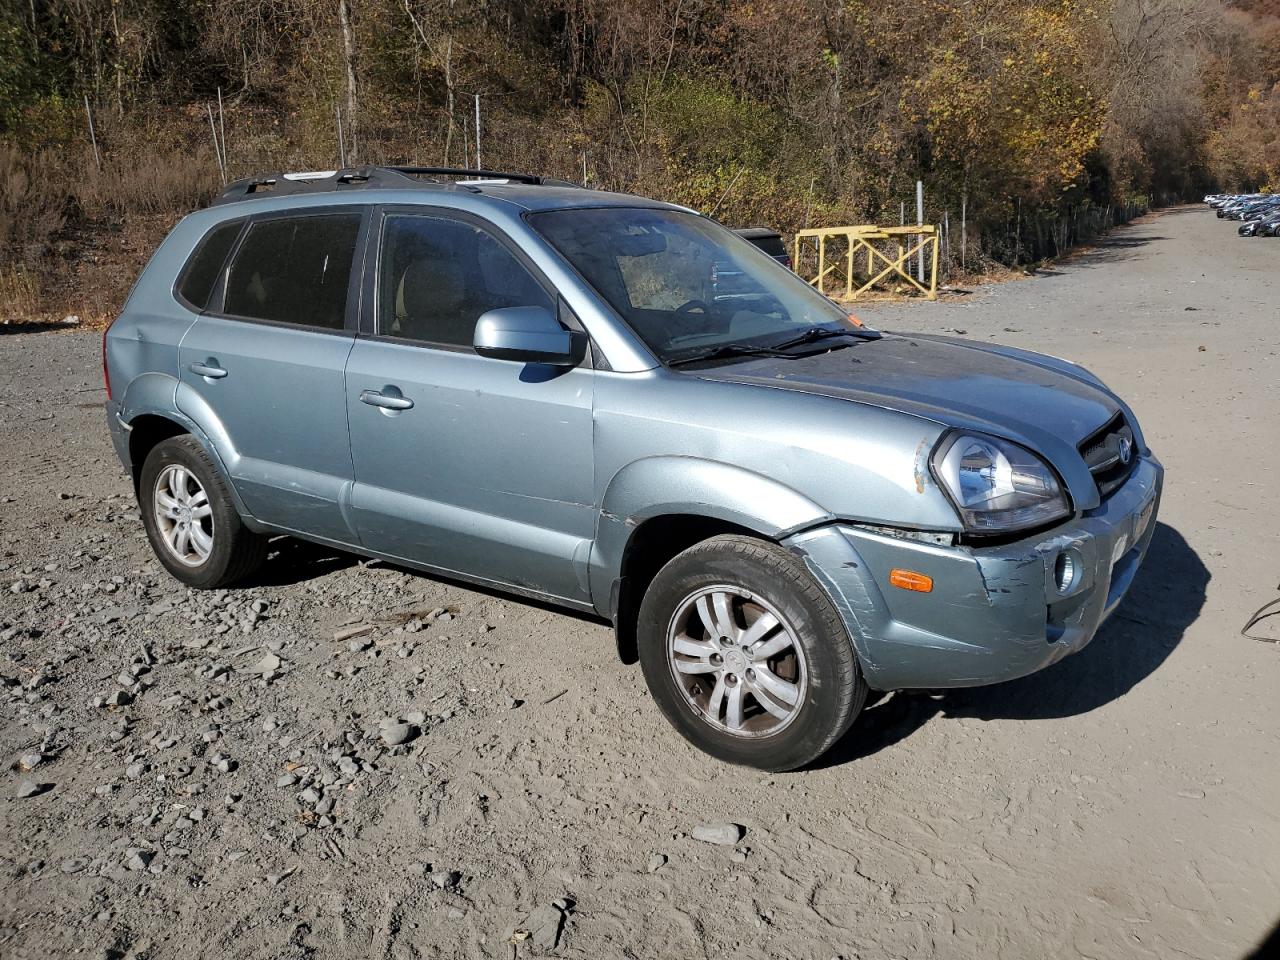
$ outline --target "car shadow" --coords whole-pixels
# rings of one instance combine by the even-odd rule
[[[336,548],[286,536],[271,539],[266,560],[260,568],[241,585],[246,587],[287,586],[314,579],[336,571],[356,566],[362,559],[354,554],[344,552]]]
[[[584,622],[607,625],[608,621],[595,614],[576,610],[533,597],[522,596],[502,589],[435,572],[428,572],[379,558],[370,558],[327,546],[287,536],[279,536],[271,540],[267,559],[257,572],[238,585],[243,588],[288,586],[315,579],[330,573],[363,565],[371,565],[407,574],[424,580],[457,587],[474,593],[539,609]]]
[[[64,332],[85,329],[79,324],[70,324],[54,321],[26,321],[15,320],[6,322],[0,322],[0,335],[41,333]]]
[[[1242,960],[1273,960],[1280,955],[1280,920],[1275,926],[1256,947],[1245,956]]]
[[[870,756],[905,739],[935,717],[1018,720],[1055,719],[1084,714],[1121,697],[1157,670],[1182,639],[1189,625],[1197,619],[1204,604],[1210,573],[1194,550],[1176,530],[1160,522],[1154,532],[1149,551],[1126,598],[1091,643],[1080,652],[1030,676],[992,686],[940,691],[900,691],[884,698],[864,711],[851,729],[813,768],[831,767]]]

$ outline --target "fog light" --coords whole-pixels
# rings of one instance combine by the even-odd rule
[[[1080,570],[1080,562],[1074,551],[1068,550],[1059,554],[1055,561],[1054,574],[1056,586],[1060,594],[1066,594],[1075,586]]]

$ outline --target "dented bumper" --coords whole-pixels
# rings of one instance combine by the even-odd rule
[[[1013,543],[990,547],[936,545],[884,534],[853,525],[834,524],[797,534],[786,542],[825,586],[848,627],[870,687],[880,690],[977,686],[1025,676],[1083,648],[1124,596],[1153,536],[1164,471],[1155,458],[1144,458],[1125,484],[1096,509],[1047,532]],[[912,592],[888,586],[890,569],[916,570],[934,579],[931,593]]]

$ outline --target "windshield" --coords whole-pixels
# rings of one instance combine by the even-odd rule
[[[844,311],[754,245],[707,218],[688,212],[639,208],[592,208],[559,210],[529,215],[529,221],[577,270],[665,363],[702,355],[729,344],[769,348],[811,330],[856,331]]]

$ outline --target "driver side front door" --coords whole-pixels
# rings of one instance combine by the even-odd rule
[[[473,218],[415,207],[413,211],[385,210],[378,224],[378,269],[367,287],[365,301],[375,307],[347,362],[346,388],[355,479],[351,502],[352,516],[362,543],[371,550],[418,564],[563,600],[588,603],[587,560],[594,532],[592,428],[593,371],[585,366],[563,369],[484,358],[475,353],[471,342],[476,319],[489,309],[514,306],[558,307],[550,285],[497,230]]]

